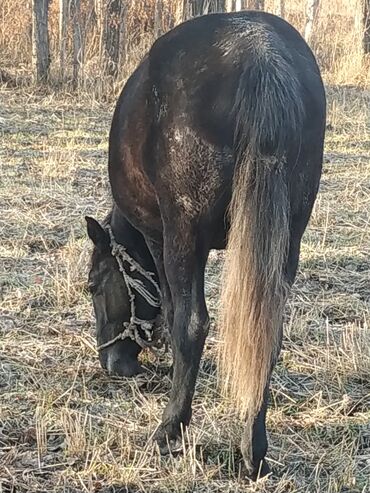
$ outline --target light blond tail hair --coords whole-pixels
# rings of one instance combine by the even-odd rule
[[[220,323],[221,343],[219,357],[220,380],[224,389],[228,391],[235,400],[238,409],[246,422],[245,442],[250,444],[249,458],[252,463],[252,433],[254,420],[261,407],[271,371],[280,348],[283,311],[288,290],[285,274],[285,267],[289,245],[289,229],[290,207],[286,163],[284,157],[285,151],[300,131],[303,118],[303,108],[299,83],[288,62],[275,53],[274,57],[257,61],[246,67],[239,88],[235,105],[236,123],[235,140],[236,167],[229,213],[230,225],[226,260],[222,280]]]

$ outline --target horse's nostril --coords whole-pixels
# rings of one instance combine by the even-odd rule
[[[125,377],[131,377],[136,375],[142,372],[143,370],[137,360],[133,359],[124,359],[116,358],[110,354],[109,354],[107,359],[107,363],[106,367],[109,375],[113,375]]]

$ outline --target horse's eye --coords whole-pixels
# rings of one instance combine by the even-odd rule
[[[92,283],[88,283],[88,288],[91,294],[94,294],[97,290],[97,285]]]

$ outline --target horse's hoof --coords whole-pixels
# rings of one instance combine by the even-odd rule
[[[271,473],[271,470],[266,460],[264,459],[257,464],[259,465],[254,466],[252,472],[248,474],[248,478],[253,481],[257,481],[257,480],[265,477]]]
[[[177,454],[183,450],[181,439],[176,431],[174,426],[169,426],[165,427],[161,424],[154,436],[154,440],[157,444],[161,455]]]

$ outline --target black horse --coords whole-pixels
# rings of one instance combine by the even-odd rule
[[[87,217],[88,233],[95,245],[89,279],[97,321],[97,338],[101,364],[111,373],[128,376],[141,372],[137,357],[155,330],[160,311],[170,331],[174,363],[172,391],[155,438],[164,453],[179,436],[182,427],[189,424],[195,383],[209,322],[204,293],[204,271],[210,249],[228,248],[226,266],[222,279],[222,308],[220,316],[220,328],[223,339],[219,362],[225,385],[232,393],[246,424],[241,447],[251,477],[267,474],[265,416],[270,375],[280,349],[282,334],[282,316],[288,290],[296,275],[301,240],[314,204],[321,174],[325,123],[325,95],[319,71],[312,52],[297,31],[284,20],[266,13],[252,12],[208,15],[186,22],[157,40],[123,89],[114,114],[109,140],[109,175],[114,201],[113,210],[103,226]]]

